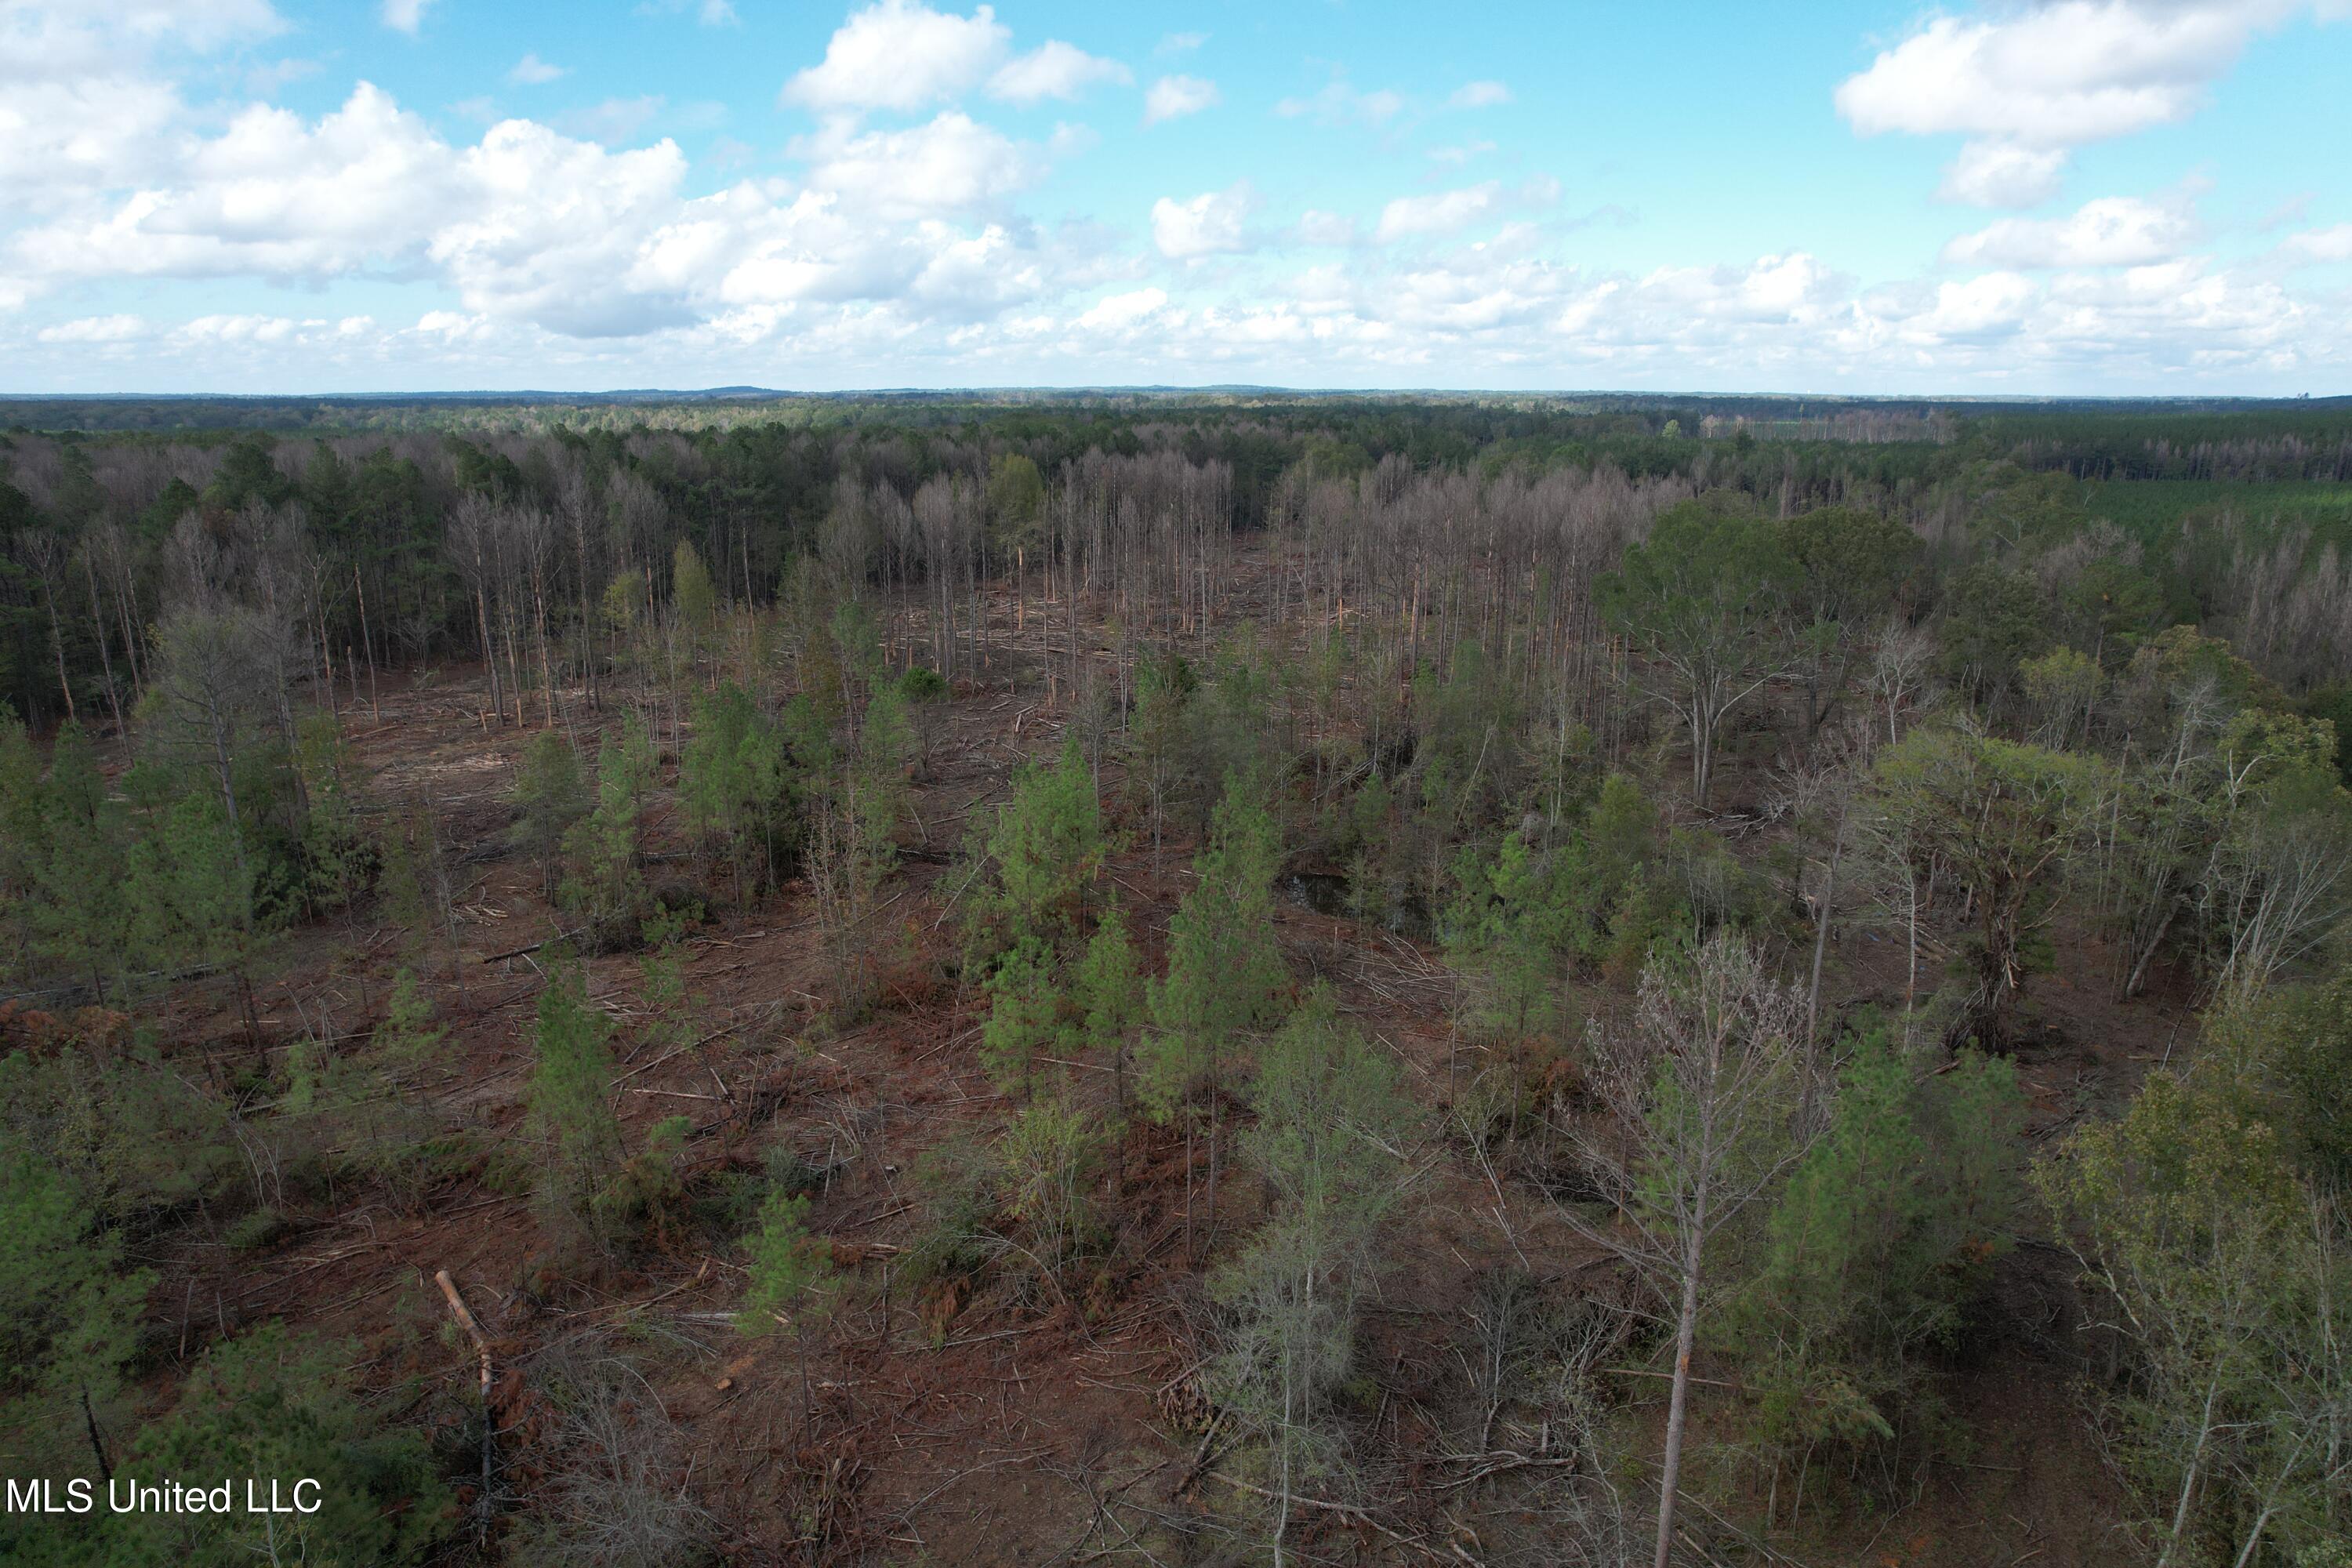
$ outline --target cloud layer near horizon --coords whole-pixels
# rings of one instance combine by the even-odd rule
[[[1496,146],[1476,137],[1427,153],[1440,177],[1356,213],[1277,209],[1247,177],[1139,193],[1131,209],[1039,217],[1039,195],[1063,167],[1100,153],[1087,113],[1162,138],[1193,117],[1244,112],[1209,75],[1144,72],[1071,40],[1021,37],[997,13],[885,0],[847,14],[819,57],[783,75],[776,101],[802,120],[775,172],[713,180],[671,135],[631,144],[667,108],[655,95],[551,119],[504,116],[462,136],[364,78],[311,117],[273,104],[256,65],[240,89],[199,95],[226,62],[260,59],[289,27],[268,0],[0,0],[0,331],[24,391],[663,384],[845,385],[1244,380],[1302,384],[2077,387],[2267,390],[2345,370],[2352,302],[2314,272],[2352,259],[2342,226],[2283,229],[2256,259],[2220,260],[2194,184],[2052,205],[2078,148],[2189,119],[2257,39],[2324,9],[2284,0],[2083,0],[1921,22],[1833,89],[1832,104],[1857,135],[1958,139],[1939,194],[1950,203],[2016,211],[1923,247],[1936,260],[1912,277],[1865,279],[1814,248],[1702,257],[1634,271],[1580,261],[1577,235],[1610,215],[1583,209],[1530,145],[1513,178],[1441,177]],[[1334,72],[1321,89],[1255,107],[1269,132],[1394,137],[1407,122],[1508,113],[1515,91],[1498,79],[1367,88]],[[547,37],[505,79],[537,90],[566,76],[567,39]],[[386,26],[429,33],[438,12],[387,5]],[[1171,35],[1159,48],[1202,71],[1202,35]],[[702,5],[700,21],[733,32],[734,12]],[[1011,110],[1069,117],[1044,132]]]

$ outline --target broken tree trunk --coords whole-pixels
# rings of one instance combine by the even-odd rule
[[[436,1280],[459,1326],[473,1342],[478,1355],[478,1379],[483,1426],[480,1460],[480,1488],[478,1501],[478,1540],[487,1540],[491,1504],[491,1482],[496,1428],[491,1405],[492,1384],[492,1360],[489,1345],[446,1269],[436,1270]]]

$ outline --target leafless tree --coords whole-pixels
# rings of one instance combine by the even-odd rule
[[[1597,1223],[1571,1208],[1561,1211],[1581,1234],[1623,1258],[1650,1288],[1675,1325],[1675,1357],[1662,1467],[1654,1562],[1665,1568],[1670,1557],[1697,1327],[1710,1291],[1708,1243],[1773,1190],[1804,1150],[1810,1131],[1793,1114],[1794,1069],[1804,1026],[1803,998],[1768,975],[1760,956],[1744,937],[1726,931],[1709,939],[1686,963],[1654,963],[1643,975],[1631,1026],[1613,1029],[1596,1023],[1589,1034],[1592,1086],[1606,1119],[1573,1118],[1568,1130],[1595,1184],[1614,1206],[1614,1224]]]

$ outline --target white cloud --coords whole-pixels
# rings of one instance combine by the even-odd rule
[[[344,105],[311,127],[286,110],[255,105],[236,117],[217,138],[191,148],[176,181],[137,191],[107,212],[46,224],[18,234],[13,248],[30,271],[54,279],[111,275],[332,277],[415,248],[454,198],[447,148],[382,91],[362,82]]]
[[[508,80],[521,85],[538,85],[551,82],[566,74],[565,68],[543,61],[534,52],[526,54],[508,74]]]
[[[2209,85],[2231,69],[2254,34],[2278,24],[2300,7],[2291,0],[2060,0],[1975,17],[1934,16],[1835,89],[1835,106],[1859,133],[1960,134],[2036,148],[2070,147],[2181,121],[2203,104]]]
[[[1969,141],[1948,168],[1938,195],[1942,199],[1990,207],[2023,208],[2037,205],[2056,194],[2068,156],[2063,149],[2032,147],[2008,141]]]
[[[382,17],[384,26],[414,36],[418,33],[424,14],[433,0],[383,0]]]
[[[1501,198],[1501,186],[1493,181],[1473,186],[1433,195],[1397,198],[1385,205],[1375,231],[1375,238],[1383,242],[1398,238],[1454,233],[1496,209]]]
[[[2300,233],[2290,237],[2280,248],[2288,256],[2299,261],[2317,263],[2352,261],[2352,222]]]
[[[1048,98],[1068,100],[1078,97],[1087,87],[1102,81],[1126,85],[1134,79],[1128,68],[1117,61],[1092,56],[1065,42],[1054,40],[1000,67],[989,81],[988,91],[994,98],[1026,106]]]
[[[2181,255],[2200,236],[2194,215],[2184,204],[2156,204],[2127,196],[2092,200],[2066,217],[2045,220],[2003,218],[1982,230],[1953,239],[1944,247],[1943,258],[1947,263],[2028,268],[2132,267],[2170,260]]]
[[[1475,109],[1503,105],[1513,101],[1513,95],[1503,82],[1493,80],[1475,80],[1465,84],[1452,94],[1449,101],[1453,107],[1463,109]]]
[[[1153,53],[1163,57],[1196,50],[1207,42],[1209,35],[1203,32],[1172,32],[1163,36],[1156,46]]]
[[[1359,90],[1343,79],[1336,78],[1312,96],[1286,98],[1276,102],[1276,113],[1286,118],[1310,118],[1326,126],[1362,125],[1378,128],[1395,117],[1406,107],[1402,95],[1391,89]]]
[[[813,162],[806,183],[814,189],[834,193],[845,204],[898,216],[919,216],[958,212],[983,206],[1026,187],[1044,173],[1040,156],[961,111],[949,110],[921,126],[850,135],[842,127],[829,127],[794,149]]]
[[[2352,299],[2286,289],[2298,267],[2352,261],[2352,226],[2279,217],[2273,252],[2236,267],[2190,253],[2200,237],[2186,191],[1992,224],[1953,242],[1955,272],[1864,287],[1808,250],[1624,274],[1571,264],[1566,218],[1523,221],[1559,192],[1546,177],[1416,192],[1354,220],[1330,211],[1269,211],[1248,184],[1155,202],[1145,237],[1082,218],[1039,224],[1020,201],[1053,164],[1093,142],[1082,126],[1023,140],[984,121],[982,93],[1041,103],[1118,77],[1119,67],[1057,41],[1016,56],[1009,33],[971,0],[858,4],[790,99],[815,110],[782,175],[762,161],[702,195],[730,148],[695,169],[669,141],[623,152],[629,140],[706,112],[648,97],[453,137],[364,83],[322,117],[247,102],[275,51],[243,49],[283,26],[262,0],[121,0],[36,9],[0,0],[0,351],[20,382],[54,387],[690,384],[792,376],[808,384],[1242,379],[1328,384],[1715,385],[1905,390],[2295,390],[2352,374]],[[2047,199],[2070,145],[2009,116],[1918,116],[1968,140],[1945,178],[1955,200],[2008,205]],[[1447,93],[1422,79],[1413,101],[1333,81],[1285,111],[1337,124],[1391,128]],[[2056,57],[2011,100],[2072,92],[2091,67]],[[1146,95],[1146,117],[1195,111],[1216,98],[1213,83],[1169,77],[1191,93]],[[2032,11],[1975,12],[1962,26],[2011,30],[2045,13],[2115,9],[2067,0]],[[378,321],[349,313],[358,287],[410,300]],[[2164,0],[2164,15],[2213,12],[2219,0]],[[682,19],[710,0],[644,0]],[[1463,137],[1462,156],[1498,150]]]
[[[19,231],[0,250],[8,295],[103,278],[262,278],[312,284],[373,271],[436,277],[457,294],[469,315],[578,338],[625,337],[689,327],[733,306],[793,309],[799,300],[885,302],[912,324],[929,317],[965,320],[1045,293],[1064,259],[1027,232],[992,220],[974,232],[962,220],[993,209],[1043,170],[1043,154],[953,110],[906,130],[866,132],[832,122],[794,151],[810,163],[803,186],[749,182],[706,198],[683,198],[687,160],[671,142],[622,153],[521,119],[494,124],[475,147],[452,148],[379,89],[363,84],[343,107],[312,124],[286,110],[256,105],[215,138],[188,143],[174,175],[89,212]]]
[[[1119,331],[1129,331],[1164,307],[1169,298],[1165,291],[1156,287],[1106,297],[1076,318],[1076,325],[1087,330]]]
[[[1221,102],[1221,94],[1214,82],[1186,75],[1176,74],[1160,77],[1147,90],[1144,124],[1157,124],[1206,110]]]
[[[1238,253],[1250,247],[1245,233],[1247,221],[1256,205],[1256,196],[1245,180],[1224,191],[1205,193],[1181,203],[1164,196],[1156,202],[1151,211],[1151,230],[1154,243],[1160,255],[1173,260],[1188,260],[1214,254]]]
[[[124,342],[145,335],[149,328],[143,318],[128,314],[112,314],[108,316],[76,319],[42,329],[36,333],[37,341],[47,343],[111,343]]]
[[[919,0],[882,0],[852,16],[830,38],[824,61],[793,76],[783,89],[784,101],[822,112],[853,112],[877,109],[908,111],[959,96],[983,79],[1009,49],[1010,30],[996,21],[992,6],[981,5],[970,17],[935,11]]]
[[[167,165],[173,132],[187,111],[176,85],[157,71],[158,58],[184,51],[202,55],[272,37],[285,26],[266,0],[219,0],[215,3],[43,4],[9,0],[0,4],[0,203],[10,217],[22,218],[81,204],[89,194],[147,181]]]

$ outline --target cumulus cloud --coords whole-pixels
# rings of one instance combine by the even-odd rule
[[[2011,142],[1970,141],[1948,168],[1938,195],[1946,200],[1990,207],[2023,208],[2040,205],[2058,192],[2067,155],[2060,149],[2032,147]]]
[[[2059,0],[2055,3],[1982,17],[1933,16],[1836,89],[1835,105],[1859,133],[1958,133],[2046,148],[2073,146],[2180,121],[2202,105],[2209,86],[2231,68],[2255,32],[2283,21],[2295,7],[2283,0]]]
[[[121,342],[145,335],[149,330],[146,321],[140,316],[118,313],[100,317],[81,318],[42,328],[36,334],[37,341],[46,343],[77,343],[92,344]]]
[[[1449,102],[1454,108],[1475,109],[1503,105],[1513,101],[1513,95],[1503,82],[1493,80],[1475,80],[1465,84],[1452,94]]]
[[[1011,52],[1011,30],[996,20],[992,5],[979,5],[969,17],[935,9],[919,0],[881,0],[852,16],[831,36],[824,60],[793,75],[782,90],[782,101],[824,114],[854,116],[870,110],[910,111],[957,100],[983,88],[989,97],[1026,107],[1049,99],[1073,100],[1094,84],[1132,82],[1128,67],[1055,39],[1017,57]]]
[[[795,147],[812,162],[806,182],[812,189],[832,193],[844,203],[901,216],[919,216],[979,209],[1026,187],[1042,175],[1045,162],[1037,153],[959,110],[947,110],[924,124],[902,130],[849,134],[834,126]]]
[[[508,74],[509,81],[520,85],[540,85],[553,81],[566,74],[565,68],[543,61],[534,52],[526,54]]]
[[[205,277],[250,275],[329,279],[414,250],[452,201],[456,173],[445,147],[420,120],[399,110],[390,96],[363,82],[342,107],[310,126],[286,110],[256,105],[236,117],[219,137],[194,147],[174,181],[138,191],[100,214],[43,224],[16,237],[15,256],[28,271],[54,279],[111,275]]]
[[[1065,42],[1055,40],[1008,62],[992,76],[988,89],[990,96],[1026,107],[1045,99],[1073,100],[1095,83],[1129,84],[1133,79],[1128,68],[1117,61],[1090,55]]]
[[[2156,204],[2127,196],[2092,200],[2066,217],[2045,220],[2003,219],[1978,232],[1956,237],[1944,247],[1943,259],[1948,263],[2030,268],[2123,267],[2143,266],[2176,258],[2199,238],[2199,229],[2193,214],[2182,204]]]
[[[2306,231],[2291,236],[2281,247],[2286,256],[2297,261],[2319,263],[2352,261],[2352,222]]]
[[[1212,108],[1221,101],[1221,94],[1214,82],[1180,73],[1160,77],[1147,91],[1144,121],[1147,126],[1177,119]]]
[[[821,112],[852,112],[871,110],[911,110],[961,95],[986,77],[1009,49],[1010,30],[995,20],[992,7],[982,4],[969,17],[936,11],[917,0],[882,0],[853,15],[831,37],[823,61],[793,76],[783,91],[784,101]]]
[[[1500,183],[1490,181],[1446,192],[1393,199],[1385,205],[1375,230],[1375,238],[1383,242],[1399,238],[1451,234],[1500,210],[1506,198]],[[1540,201],[1556,198],[1557,184],[1547,180],[1527,194]]]
[[[1939,195],[1988,206],[2030,206],[2053,195],[2070,149],[2186,120],[2205,104],[2213,84],[2232,68],[2253,37],[2309,9],[2324,20],[2352,10],[2336,0],[2057,0],[1970,16],[1932,15],[1836,89],[1834,106],[1859,134],[1963,135],[1971,139],[1947,173]]]
[[[1236,253],[1250,248],[1245,232],[1247,222],[1256,205],[1256,196],[1245,180],[1224,191],[1205,193],[1182,202],[1163,196],[1155,203],[1151,214],[1151,231],[1155,246],[1162,256],[1174,260],[1189,260],[1210,255]]]
[[[22,216],[77,204],[89,192],[138,184],[161,169],[171,153],[171,134],[187,112],[177,86],[157,70],[159,58],[181,53],[201,56],[271,37],[285,26],[267,0],[218,0],[218,4],[45,5],[0,4],[0,199]]]
[[[684,195],[688,162],[671,141],[625,153],[522,119],[493,124],[477,145],[452,147],[382,90],[363,83],[341,108],[311,123],[287,110],[256,105],[215,138],[189,142],[172,175],[94,209],[21,229],[0,250],[0,272],[19,293],[104,277],[207,278],[247,276],[314,284],[362,274],[438,277],[474,317],[582,339],[627,337],[693,326],[739,306],[790,310],[805,301],[887,301],[908,320],[971,317],[1045,292],[1060,261],[1031,233],[987,216],[1042,172],[1045,154],[952,110],[910,128],[861,132],[846,121],[830,122],[793,150],[808,165],[799,184],[751,181],[699,199]]]
[[[1863,286],[1814,248],[1612,272],[1576,265],[1563,240],[1572,222],[1529,216],[1559,192],[1549,178],[1413,191],[1362,215],[1276,210],[1250,185],[1163,184],[1143,237],[1082,218],[1041,225],[1023,198],[1091,135],[1071,125],[1029,141],[991,123],[982,99],[1036,105],[1126,79],[1123,67],[1055,40],[1021,53],[992,11],[963,0],[860,0],[784,96],[814,116],[777,174],[731,150],[693,166],[671,141],[634,142],[697,113],[646,96],[542,121],[500,118],[457,137],[363,82],[325,113],[299,114],[233,96],[281,21],[263,0],[31,6],[0,0],[0,346],[20,376],[52,385],[152,374],[158,384],[670,384],[753,379],[784,363],[810,384],[1043,380],[1250,379],[1318,384],[2097,388],[2253,385],[2352,369],[2352,335],[2336,300],[2287,290],[2298,267],[2352,261],[2352,226],[2282,217],[2274,251],[2238,267],[2205,258],[2187,195],[2096,201],[2042,220],[2008,217],[1953,241],[1944,273]],[[1956,68],[2007,82],[2001,113],[1927,107],[1899,115],[1858,95],[1854,127],[1965,138],[1945,178],[1951,200],[2013,208],[2050,198],[2071,145],[2046,127],[2131,125],[2128,114],[2041,111],[2132,62],[2054,55],[2021,78],[1982,39]],[[1282,111],[1336,125],[1385,128],[1444,98],[1359,90],[1338,77]],[[2215,13],[2219,0],[2063,0],[2034,10],[1973,13],[1952,36],[2118,8],[2174,18]],[[1144,94],[1147,122],[1196,111],[1217,100],[1209,81],[1165,76]],[[433,291],[382,321],[329,303],[368,291]],[[1887,46],[1882,62],[1936,31],[1931,21]],[[646,0],[683,17],[698,0]],[[1462,137],[1464,156],[1499,150]]]
[[[1160,311],[1169,301],[1165,291],[1156,287],[1108,296],[1079,315],[1076,324],[1084,329],[1099,331],[1126,331]]]

